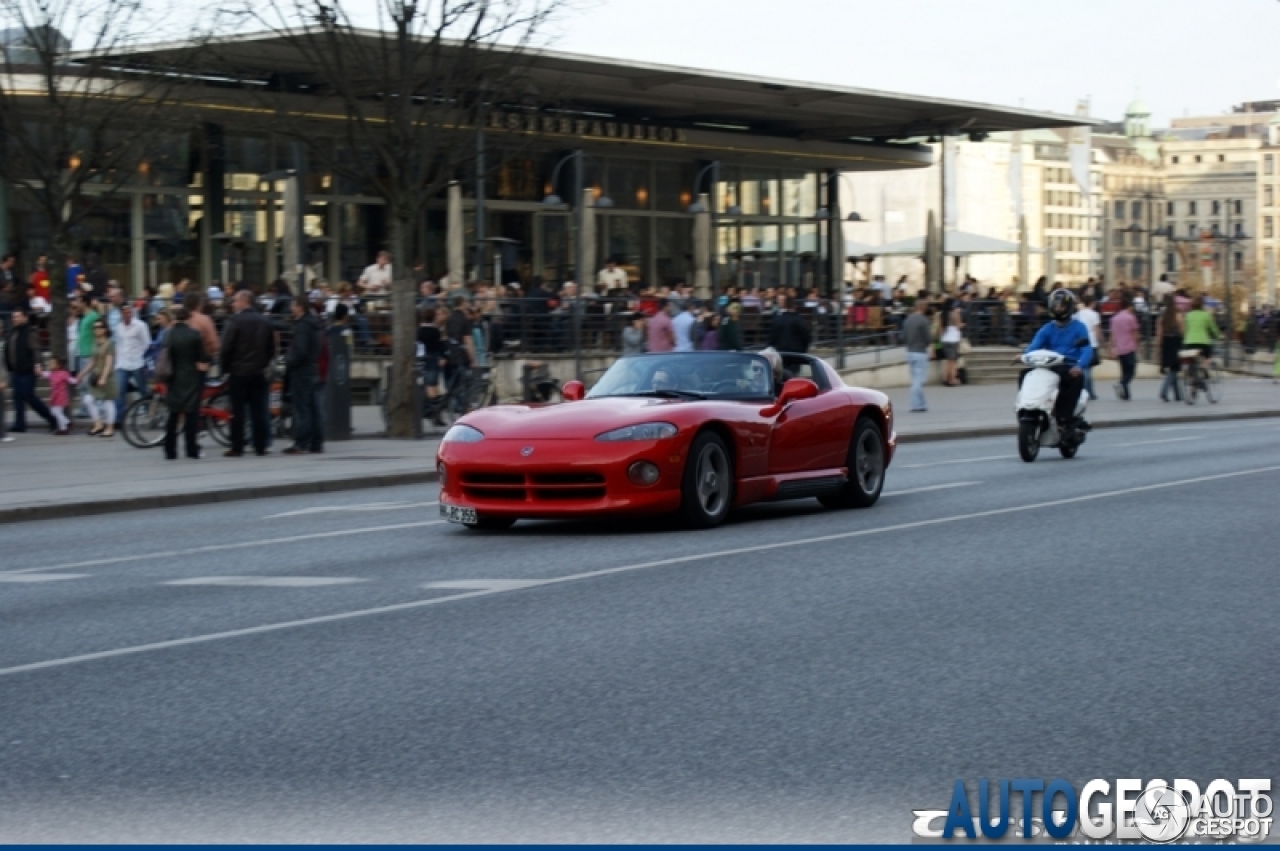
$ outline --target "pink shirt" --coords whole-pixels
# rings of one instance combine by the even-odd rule
[[[1110,333],[1114,352],[1117,356],[1133,353],[1137,349],[1138,323],[1136,316],[1129,309],[1117,313],[1110,319]]]
[[[647,320],[647,339],[649,352],[667,352],[672,351],[674,338],[671,319],[666,312],[661,310]]]
[[[50,389],[49,406],[54,407],[65,407],[69,406],[71,377],[65,369],[57,369],[47,373]]]

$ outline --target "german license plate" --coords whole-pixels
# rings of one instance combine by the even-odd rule
[[[439,507],[440,509],[440,516],[448,522],[464,524],[475,524],[477,521],[477,515],[475,509],[449,505],[441,503]]]

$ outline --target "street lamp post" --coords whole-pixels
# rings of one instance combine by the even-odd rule
[[[720,181],[720,162],[716,160],[705,165],[696,173],[693,183],[694,198],[687,208],[687,212],[695,215],[707,212],[710,216],[711,246],[710,276],[713,301],[718,297],[718,254],[716,247],[718,243],[716,189]],[[707,194],[710,202],[709,207],[705,207],[699,199],[699,190],[703,178],[709,171],[711,175],[711,185]]]

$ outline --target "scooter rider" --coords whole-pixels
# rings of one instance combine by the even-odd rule
[[[1061,378],[1054,408],[1054,417],[1063,429],[1070,426],[1084,383],[1083,369],[1092,362],[1093,355],[1088,328],[1081,322],[1073,318],[1077,298],[1068,290],[1059,288],[1048,296],[1047,306],[1052,320],[1039,329],[1025,351],[1050,350],[1063,356],[1066,362],[1052,369]],[[1088,423],[1082,420],[1081,427],[1088,431]],[[1030,370],[1022,372],[1023,378]]]

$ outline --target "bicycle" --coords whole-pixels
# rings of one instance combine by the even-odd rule
[[[463,415],[479,408],[497,404],[498,400],[495,386],[489,377],[490,367],[465,368],[459,367],[446,374],[444,392],[427,397],[424,378],[426,364],[419,358],[415,370],[415,381],[422,399],[420,415],[436,425],[447,428]],[[389,427],[389,393],[384,387],[380,392],[379,406],[382,412],[384,427]]]
[[[1222,374],[1212,355],[1206,356],[1200,348],[1180,350],[1179,355],[1182,366],[1177,377],[1177,389],[1188,405],[1196,404],[1198,394],[1202,391],[1211,405],[1221,400],[1224,383]]]
[[[135,400],[126,408],[123,419],[123,436],[130,445],[140,449],[153,448],[163,444],[169,412],[166,402],[166,389],[164,384],[158,382],[153,385],[151,394]],[[223,381],[207,382],[202,391],[198,414],[204,421],[205,429],[216,442],[223,446],[229,446],[228,428],[231,416],[229,402]]]

